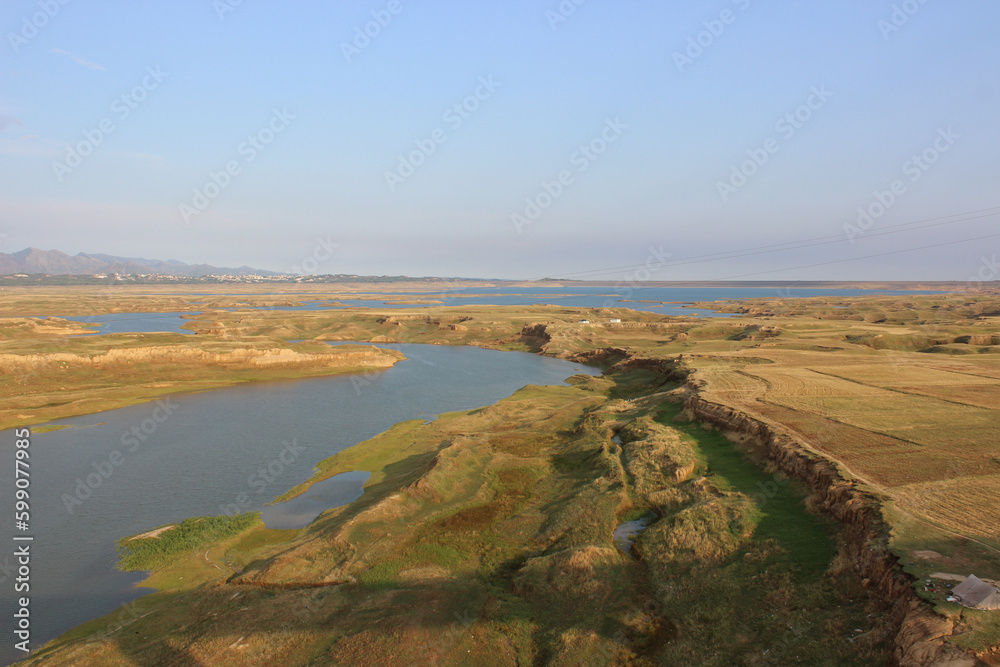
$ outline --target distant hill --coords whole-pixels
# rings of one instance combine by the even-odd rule
[[[0,275],[19,274],[80,275],[107,274],[152,274],[187,277],[197,277],[209,275],[249,275],[272,276],[278,273],[242,266],[237,268],[217,267],[205,264],[191,265],[175,260],[154,260],[113,256],[112,255],[79,253],[72,256],[57,250],[42,250],[35,248],[27,248],[16,253],[0,253]]]

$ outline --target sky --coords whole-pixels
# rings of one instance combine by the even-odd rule
[[[259,268],[284,272],[507,278],[575,277],[607,280],[812,279],[849,280],[996,280],[1000,197],[1000,3],[989,0],[715,0],[697,3],[590,0],[437,1],[100,0],[3,0],[0,14],[0,252],[28,247]]]

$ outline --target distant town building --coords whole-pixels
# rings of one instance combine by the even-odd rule
[[[578,320],[578,324],[589,324],[590,322],[589,320],[585,319],[580,319],[582,320]]]
[[[621,323],[621,319],[619,318],[611,318],[610,320],[609,318],[609,323]]]

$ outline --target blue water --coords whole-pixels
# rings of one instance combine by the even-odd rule
[[[364,485],[372,474],[366,471],[348,471],[313,484],[303,493],[287,501],[267,506],[262,511],[262,519],[268,529],[297,529],[305,527],[326,510],[344,505],[354,501],[362,495]]]
[[[84,334],[84,336],[119,333],[137,333],[170,332],[189,334],[194,332],[179,328],[190,321],[180,316],[196,314],[191,312],[167,312],[165,313],[118,313],[83,316],[63,316],[63,319],[83,323],[95,323],[99,325],[92,334]]]
[[[572,287],[514,287],[468,288],[443,292],[425,292],[402,294],[371,292],[364,296],[381,296],[385,299],[336,299],[336,303],[355,308],[424,308],[429,307],[390,303],[402,297],[422,297],[440,302],[439,306],[486,305],[533,305],[546,304],[570,307],[595,308],[622,308],[673,316],[730,317],[725,313],[716,313],[711,310],[691,308],[683,305],[695,302],[730,301],[754,298],[784,299],[816,297],[839,297],[930,294],[936,292],[850,289],[776,288]],[[198,313],[194,311],[166,313],[125,313],[64,317],[72,321],[96,323],[101,326],[91,335],[115,333],[176,332],[188,334],[193,333],[180,327],[190,321],[180,316]],[[283,311],[337,309],[328,298],[316,300],[303,300],[299,306],[248,306],[241,309]],[[641,303],[644,301],[676,303]],[[232,312],[242,308],[226,308]]]
[[[330,309],[330,299],[323,299],[321,300],[306,300],[301,302],[301,305],[295,306],[250,306],[250,305],[231,308],[222,308],[218,310],[233,312],[239,310],[279,310],[286,311],[309,310],[323,310]]]
[[[776,288],[749,288],[625,287],[569,287],[520,287],[470,288],[445,292],[422,294],[442,301],[442,305],[519,305],[548,304],[573,307],[598,308],[625,308],[668,315],[682,315],[725,316],[709,310],[681,307],[692,302],[730,301],[754,298],[781,299],[819,297],[843,297],[932,293],[925,292],[852,289]],[[378,303],[380,307],[397,307],[378,302],[340,299],[341,303],[360,306]],[[676,303],[641,303],[645,301]]]
[[[180,328],[192,320],[182,316],[196,316],[202,311],[183,311],[179,312],[154,312],[97,314],[85,316],[62,316],[63,319],[83,323],[97,324],[93,334],[83,334],[82,336],[122,333],[138,333],[169,332],[187,334],[193,334],[193,331]],[[258,306],[244,308],[255,310],[322,310],[332,308],[327,305],[329,299],[314,301],[308,301],[299,306]],[[218,309],[233,312],[240,308]]]
[[[143,575],[116,571],[113,566],[115,540],[189,517],[257,510],[313,475],[315,463],[407,419],[430,420],[442,412],[471,409],[496,402],[527,384],[559,384],[576,373],[599,374],[598,369],[537,355],[464,347],[425,345],[391,345],[408,357],[390,369],[365,374],[255,383],[200,393],[174,395],[167,399],[59,421],[71,428],[33,435],[30,449],[32,554],[31,604],[33,643],[36,647],[81,623],[108,613],[147,592],[134,586]],[[20,657],[9,640],[15,597],[9,580],[0,587],[0,664]],[[15,441],[13,429],[0,433],[0,460],[9,472],[13,466]],[[0,498],[14,498],[14,475],[0,475]],[[15,533],[13,512],[6,512],[1,524],[7,537]],[[0,554],[0,566],[10,566],[13,547]],[[322,486],[316,493],[332,491]]]

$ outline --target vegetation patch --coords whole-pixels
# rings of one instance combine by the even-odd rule
[[[94,642],[102,624],[88,625],[38,653],[49,664],[419,664],[886,664],[891,662],[895,629],[855,573],[834,525],[806,511],[804,487],[774,475],[718,431],[683,420],[678,400],[689,392],[779,426],[885,501],[893,550],[919,582],[917,592],[958,625],[951,643],[984,653],[999,643],[997,614],[974,613],[944,601],[945,586],[925,584],[934,571],[1000,578],[1000,536],[996,532],[1000,364],[995,353],[1000,295],[985,294],[755,300],[711,305],[736,315],[722,320],[678,318],[618,309],[462,305],[326,311],[256,311],[245,308],[268,299],[251,295],[196,297],[207,310],[188,324],[200,335],[158,334],[67,339],[75,324],[56,321],[0,323],[0,354],[99,356],[109,350],[193,345],[199,354],[287,348],[308,356],[325,353],[324,340],[392,340],[526,350],[603,364],[606,377],[571,379],[569,387],[527,387],[491,407],[402,424],[321,463],[314,481],[353,469],[373,472],[359,500],[327,512],[302,531],[267,531],[254,522],[217,533],[194,523],[131,543],[122,566],[154,569],[151,582],[165,591],[147,598],[151,614],[133,621],[111,641]],[[276,377],[284,371],[215,365],[116,363],[98,372],[52,358],[34,369],[18,358],[0,380],[8,424],[82,413],[163,393]],[[71,313],[70,304],[103,304],[123,312],[194,309],[183,295],[100,298],[85,294],[40,301],[52,312]],[[648,516],[657,518],[636,541],[637,560],[619,552],[612,539],[617,524]],[[0,300],[14,314],[32,296],[13,292]],[[623,318],[622,326],[585,326],[578,321]],[[328,290],[316,298],[353,298]]]
[[[261,523],[259,511],[229,516],[187,518],[179,524],[150,537],[141,536],[124,538],[117,541],[118,567],[124,571],[144,571],[168,565],[185,553],[216,543]]]
[[[733,516],[723,533],[733,540],[752,521],[754,538],[760,540],[774,540],[784,558],[797,572],[798,578],[807,579],[821,575],[829,566],[837,550],[833,537],[834,524],[816,514],[807,512],[805,501],[806,490],[801,483],[766,473],[762,466],[748,460],[743,452],[719,431],[709,429],[695,422],[679,423],[680,405],[668,402],[661,407],[657,421],[671,424],[695,443],[709,480],[721,490],[737,492],[750,501],[753,505],[731,504],[729,511]]]

